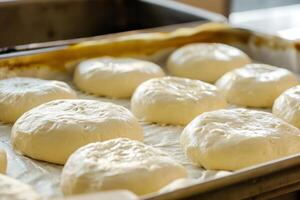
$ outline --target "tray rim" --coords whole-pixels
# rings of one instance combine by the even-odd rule
[[[225,176],[216,178],[212,178],[196,184],[165,193],[149,195],[147,195],[140,198],[144,200],[150,200],[177,199],[183,199],[192,195],[203,194],[215,190],[221,189],[227,186],[238,184],[245,181],[252,181],[258,178],[277,172],[282,172],[300,165],[300,153],[293,155],[270,161],[262,164],[256,165],[239,170]],[[137,34],[161,32],[165,31],[169,32],[183,27],[194,27],[202,24],[204,22],[196,22],[179,24],[148,29],[144,29],[137,31],[132,31],[110,34],[99,36],[89,37],[76,39],[56,41],[52,42],[28,44],[29,45],[20,45],[31,49],[22,51],[19,53],[9,53],[0,55],[0,61],[3,59],[7,59],[29,55],[33,55],[67,48],[71,46],[80,44],[86,41],[96,41],[108,38],[117,38],[133,34]],[[295,48],[299,43],[295,41],[287,40],[276,36],[272,36],[232,26],[231,28],[233,29],[245,31],[251,34],[263,35],[269,37],[285,41],[297,50],[299,54],[300,49]]]

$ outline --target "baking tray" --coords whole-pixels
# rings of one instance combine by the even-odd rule
[[[5,47],[36,42],[42,42],[92,36],[125,31],[149,28],[196,21],[226,21],[224,16],[198,8],[172,1],[144,0],[24,0],[0,0],[0,27],[2,27],[0,34],[0,47]]]
[[[243,50],[254,60],[287,68],[297,73],[300,73],[300,45],[295,42],[289,41],[273,36],[266,35],[239,28],[231,27],[225,24],[219,24],[212,23],[199,26],[196,24],[189,24],[156,29],[123,33],[116,35],[104,36],[100,39],[90,38],[80,39],[80,44],[73,41],[69,42],[64,42],[60,45],[56,44],[54,48],[48,45],[48,48],[29,51],[22,51],[18,53],[4,54],[0,60],[0,78],[22,75],[53,79],[65,79],[71,75],[75,64],[84,59],[105,55],[116,56],[128,56],[141,58],[151,60],[162,65],[169,54],[175,49],[183,45],[194,42],[220,42],[235,46]],[[144,199],[154,200],[175,199],[239,199],[248,198],[263,199],[277,196],[300,189],[300,154],[287,157],[233,172],[221,177],[217,176],[208,176],[200,183],[170,192],[161,194],[155,194],[141,197]],[[53,168],[53,165],[42,162],[34,162],[35,166],[47,172],[49,176],[59,175],[60,171]],[[169,131],[174,129],[178,134],[183,127],[159,127],[163,130]],[[112,100],[117,103],[121,103],[128,107],[129,102],[125,100]],[[33,178],[25,175],[21,180],[26,182]],[[151,130],[156,125],[146,124],[147,129]],[[16,161],[20,156],[15,154],[11,154]],[[14,173],[9,172],[9,175],[17,177]],[[19,165],[8,168],[21,168]],[[177,29],[171,32],[165,31],[166,30]],[[184,26],[194,28],[183,28]],[[0,134],[4,130],[0,129]],[[8,142],[4,141],[8,147]],[[52,169],[47,171],[47,167]],[[31,160],[24,157],[23,159]]]

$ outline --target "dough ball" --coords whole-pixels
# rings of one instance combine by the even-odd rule
[[[70,154],[80,147],[92,142],[107,140],[120,137],[124,137],[137,140],[143,140],[143,131],[137,120],[130,111],[123,107],[118,105],[92,100],[55,100],[39,106],[27,112],[17,120],[12,129],[11,142],[15,150],[32,158],[59,164],[64,164]]]
[[[223,44],[217,43],[196,43],[192,44],[189,44],[178,49],[172,53],[167,62],[167,69],[172,75],[202,80],[203,81],[213,83],[218,79],[224,74],[229,71],[233,69],[241,67],[251,62],[250,58],[246,54],[240,50],[234,47]]]
[[[3,200],[41,200],[42,198],[28,185],[24,184],[19,181],[9,177],[5,175],[0,174],[0,199]]]
[[[262,64],[249,64],[242,68],[236,69],[227,73],[218,80],[216,84],[224,93],[227,99],[230,103],[242,106],[257,107],[272,107],[274,100],[285,90],[298,84],[299,82],[296,76],[291,72],[286,69],[268,65]]]
[[[15,77],[17,78],[12,78],[0,80],[0,111],[1,109],[0,117],[0,121],[5,122],[15,122],[22,114],[31,109],[43,103],[48,102],[52,100],[59,99],[71,99],[76,98],[76,94],[66,83],[59,81],[44,80],[35,78]]]
[[[270,113],[245,109],[220,110],[204,113],[193,120],[183,131],[180,140],[182,146],[188,158],[193,162],[208,169],[221,170],[236,170],[253,165],[258,164],[300,152],[300,130],[278,118]]]
[[[131,109],[136,116],[146,121],[166,124],[181,125],[185,125],[201,113],[226,107],[227,105],[225,98],[216,87],[198,80],[193,80],[184,78],[170,77],[165,77],[161,78],[157,78],[149,80],[143,83],[138,87],[133,96],[131,102]]]
[[[71,155],[63,169],[61,183],[62,192],[67,195],[74,194],[94,192],[102,190],[106,190],[127,189],[139,195],[147,194],[152,192],[156,192],[164,186],[176,179],[186,177],[187,173],[184,167],[179,164],[163,152],[150,146],[144,144],[140,142],[123,138],[120,138],[107,141],[89,144],[79,149]]]
[[[2,149],[0,147],[0,173],[4,173],[3,174],[6,172],[7,164],[7,159],[6,152]]]
[[[275,100],[272,111],[276,116],[299,128],[300,128],[300,87],[299,85],[285,91]]]
[[[97,95],[101,96],[105,96],[119,98],[127,98],[131,97],[131,96],[138,85],[147,80],[156,77],[161,77],[165,75],[161,68],[157,65],[153,63],[146,61],[129,58],[122,58],[102,57],[104,58],[99,58],[87,60],[80,63],[77,67],[74,74],[74,82],[80,90]]]

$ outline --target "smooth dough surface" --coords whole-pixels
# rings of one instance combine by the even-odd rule
[[[119,98],[129,98],[132,94],[138,85],[147,80],[152,78],[165,76],[161,68],[157,65],[153,63],[146,61],[136,59],[128,58],[122,58],[102,57],[104,58],[99,58],[87,60],[80,63],[77,67],[74,74],[74,82],[80,90],[97,95],[101,96],[105,96]]]
[[[242,68],[236,69],[227,73],[223,76],[217,81],[216,86],[221,89],[224,93],[227,99],[230,103],[242,106],[257,107],[272,107],[275,99],[284,91],[289,88],[299,84],[297,77],[291,72],[286,69],[268,65],[264,64],[249,64]]]
[[[16,180],[5,175],[0,174],[0,199],[3,200],[38,200],[42,199],[30,186],[22,183],[17,180]]]
[[[76,93],[65,83],[60,81],[44,80],[35,78],[15,77],[17,78],[12,78],[0,80],[0,108],[1,112],[0,117],[0,121],[5,122],[14,122],[24,113],[32,108],[49,101],[57,99],[71,99],[76,98]]]
[[[165,153],[160,150],[137,141],[121,138],[89,144],[79,149],[73,154],[69,158],[62,172],[61,187],[64,194],[73,194],[94,192],[104,190],[127,189],[139,195],[147,194],[152,192],[156,192],[164,186],[176,179],[186,177],[187,173],[184,167],[171,158]]]
[[[0,147],[0,173],[4,174],[6,173],[7,163],[7,159],[6,152],[2,149]]]
[[[169,58],[167,62],[167,69],[172,75],[202,80],[203,81],[213,83],[218,79],[224,74],[229,71],[233,69],[241,67],[252,62],[250,59],[245,53],[238,49],[234,47],[225,44],[217,43],[195,43],[186,45],[174,51]]]
[[[149,80],[141,84],[136,90],[131,100],[131,107],[132,111],[137,117],[150,122],[155,122],[163,124],[184,125],[190,122],[195,117],[204,112],[228,107],[224,96],[215,86],[198,80],[174,77],[164,77],[162,78],[157,78]]]
[[[120,137],[124,137],[139,140],[143,140],[143,131],[137,120],[130,111],[123,107],[115,104],[102,102],[94,100],[55,100],[39,106],[27,112],[17,120],[12,129],[11,141],[13,148],[23,154],[35,159],[46,161],[59,164],[64,164],[68,157],[72,153],[78,148],[92,142],[107,140]]]
[[[280,95],[275,101],[272,110],[273,114],[291,124],[299,128],[300,128],[300,86],[298,85],[287,90]]]
[[[208,169],[221,170],[236,170],[253,165],[290,155],[300,152],[300,130],[280,119],[270,113],[245,109],[239,109],[219,110],[205,113],[194,119],[182,132],[180,140],[182,146],[188,158],[193,162]]]

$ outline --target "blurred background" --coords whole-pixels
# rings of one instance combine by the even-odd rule
[[[184,23],[202,23],[210,21],[228,21],[234,25],[247,28],[266,33],[279,35],[288,39],[296,40],[300,38],[300,0],[189,0],[0,0],[0,47],[6,47],[25,44],[78,38],[94,36],[124,31],[128,31]]]

